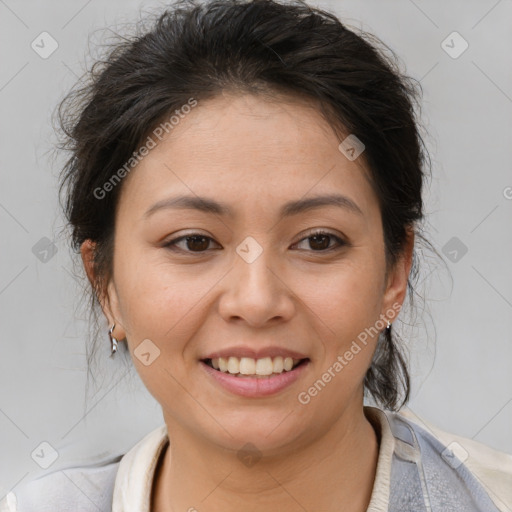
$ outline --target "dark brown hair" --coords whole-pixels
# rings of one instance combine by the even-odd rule
[[[200,102],[228,89],[243,93],[272,95],[278,93],[309,98],[335,129],[345,134],[353,134],[365,144],[363,158],[380,205],[388,269],[394,265],[403,250],[409,228],[414,228],[417,240],[422,237],[418,223],[423,217],[422,186],[431,162],[418,128],[419,124],[415,108],[419,103],[421,84],[401,73],[396,54],[374,35],[348,28],[333,14],[298,1],[282,3],[271,0],[215,0],[202,3],[186,0],[171,5],[147,26],[116,42],[102,59],[95,63],[82,81],[62,102],[58,111],[64,140],[60,147],[72,153],[62,172],[60,193],[65,192],[64,210],[72,230],[72,246],[78,252],[83,241],[90,238],[96,245],[94,264],[98,280],[91,295],[93,310],[99,305],[98,298],[112,274],[115,211],[122,185],[115,186],[101,201],[94,193],[126,163],[152,130],[166,117],[193,98]],[[393,327],[381,336],[373,361],[365,377],[365,391],[385,408],[397,409],[408,400],[410,392],[408,367]],[[415,250],[408,285],[408,298],[412,301],[413,283],[418,271]]]

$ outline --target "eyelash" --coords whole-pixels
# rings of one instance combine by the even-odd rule
[[[321,250],[312,250],[309,252],[320,253],[325,253],[333,251],[349,245],[347,242],[338,236],[330,232],[321,230],[317,230],[310,233],[305,237],[304,237],[295,244],[296,245],[303,241],[316,236],[327,236],[334,240],[338,243],[338,247],[331,247]],[[192,233],[176,238],[166,243],[162,246],[172,251],[199,255],[207,252],[209,250],[201,251],[195,251],[185,250],[177,247],[177,243],[188,238],[204,238],[213,241],[212,238],[200,233]]]

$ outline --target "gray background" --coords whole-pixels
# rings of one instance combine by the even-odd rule
[[[424,91],[422,116],[433,163],[433,183],[426,192],[427,235],[446,261],[446,270],[427,253],[421,282],[428,299],[423,315],[424,328],[413,329],[408,337],[413,371],[413,394],[409,409],[438,427],[512,453],[512,228],[512,65],[512,4],[511,0],[453,1],[329,1],[315,3],[332,9],[349,24],[372,32],[393,48],[405,63],[407,73],[421,81]],[[66,239],[60,235],[63,224],[57,201],[57,176],[61,159],[52,157],[53,134],[50,119],[53,108],[81,74],[88,49],[88,37],[94,30],[138,18],[140,8],[151,9],[163,3],[115,0],[31,1],[0,0],[0,104],[1,108],[0,195],[1,256],[0,283],[1,348],[0,377],[0,498],[16,485],[45,471],[31,454],[44,453],[48,464],[52,451],[41,442],[48,442],[59,455],[47,471],[104,459],[127,450],[145,434],[163,422],[160,407],[138,381],[132,387],[121,361],[108,360],[109,346],[105,322],[101,371],[111,376],[84,407],[86,320],[76,312],[81,280],[73,277],[73,265]],[[58,49],[44,60],[30,45],[45,30],[57,41]],[[443,41],[456,30],[470,46],[456,59],[445,51]],[[463,40],[450,38],[445,42],[459,52]],[[53,242],[48,253],[44,250],[44,237]],[[40,51],[51,49],[49,39]]]

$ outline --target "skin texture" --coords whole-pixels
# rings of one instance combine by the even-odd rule
[[[382,226],[377,199],[367,179],[361,158],[351,161],[338,149],[339,139],[315,108],[298,98],[283,98],[273,101],[261,96],[226,93],[197,105],[124,179],[115,225],[114,271],[101,306],[118,339],[126,338],[137,371],[149,391],[161,405],[171,440],[155,475],[152,511],[176,510],[226,511],[248,509],[255,511],[339,510],[341,502],[345,511],[366,511],[371,495],[378,456],[378,438],[363,412],[363,381],[378,339],[376,335],[306,406],[298,402],[297,394],[308,389],[351,345],[361,331],[376,324],[394,304],[403,304],[412,257],[413,234],[399,263],[387,275]],[[304,376],[283,391],[266,398],[243,398],[221,388],[201,369],[199,359],[213,351],[242,344],[257,348],[275,345],[299,351],[311,359]],[[232,218],[186,209],[162,209],[144,220],[143,214],[157,201],[179,194],[205,196],[228,204],[235,214]],[[362,211],[362,216],[337,206],[325,206],[280,220],[277,213],[284,202],[334,192],[350,197]],[[256,260],[248,264],[235,250],[247,236],[253,237],[264,250]],[[161,354],[147,367],[132,353],[145,338],[159,348]],[[208,243],[179,241],[180,252],[164,247],[164,242],[197,232],[214,239]],[[247,468],[236,455],[247,442],[256,446],[262,459]],[[313,228],[322,228],[348,243],[338,248],[335,237],[315,244],[309,237]],[[95,279],[90,257],[95,246],[86,240],[81,252],[90,280]]]

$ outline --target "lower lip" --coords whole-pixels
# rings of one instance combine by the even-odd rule
[[[255,398],[268,396],[279,392],[291,385],[294,382],[305,372],[310,362],[309,360],[303,362],[293,370],[281,373],[272,377],[264,378],[238,377],[214,369],[204,362],[200,361],[201,367],[225,389],[235,394],[246,397]]]

